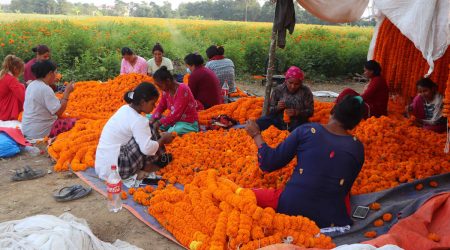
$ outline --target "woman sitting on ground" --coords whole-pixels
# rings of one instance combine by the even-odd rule
[[[296,156],[297,160],[297,165],[283,190],[263,189],[254,189],[259,207],[273,207],[277,212],[294,216],[300,215],[307,217],[316,222],[320,228],[335,226],[344,226],[352,224],[345,202],[345,197],[349,194],[350,190],[364,163],[364,145],[349,133],[362,120],[364,104],[361,97],[354,97],[348,96],[334,106],[331,112],[331,116],[327,125],[312,123],[304,124],[296,129],[276,148],[269,147],[265,142],[256,123],[251,121],[247,122],[246,128],[247,132],[254,140],[258,148],[258,159],[261,170],[271,172],[283,168]]]
[[[55,82],[57,71],[56,65],[51,60],[39,61],[34,64],[31,69],[33,73],[37,78],[28,85],[25,95],[24,109],[22,121],[22,131],[27,139],[39,139],[48,136],[51,138],[56,136],[60,133],[70,130],[74,126],[76,119],[70,118],[58,119],[64,112],[67,106],[70,94],[73,90],[73,83],[69,83],[66,87],[63,96],[61,100],[58,99],[50,86]]]
[[[383,116],[387,116],[387,109],[389,97],[389,89],[387,84],[383,77],[381,77],[381,67],[379,63],[373,60],[365,62],[364,69],[364,75],[371,80],[365,87],[364,91],[361,96],[366,104],[365,115],[366,118],[373,116],[378,117]],[[352,89],[348,88],[341,92],[336,100],[336,104],[347,95],[354,96],[359,96],[360,94]]]
[[[125,47],[121,49],[121,53],[123,58],[121,64],[121,68],[120,73],[121,75],[126,74],[135,73],[147,75],[148,68],[147,61],[143,58],[134,54],[134,53],[130,48],[126,47]]]
[[[206,63],[205,67],[211,69],[215,73],[218,78],[220,82],[221,87],[227,82],[230,92],[236,92],[235,81],[235,66],[233,62],[229,59],[224,57],[224,49],[222,46],[212,45],[206,50],[206,54],[210,60]]]
[[[7,120],[17,120],[19,115],[23,110],[23,107],[25,95],[25,86],[18,81],[19,76],[23,73],[24,69],[24,64],[23,60],[13,55],[8,55],[4,59],[0,73],[0,120],[6,121]]]
[[[147,62],[148,66],[148,75],[151,76],[159,69],[163,66],[165,66],[171,73],[173,70],[173,66],[172,61],[168,58],[164,57],[164,50],[162,46],[158,43],[156,43],[152,50],[153,58],[152,58]]]
[[[293,66],[288,69],[285,75],[286,78],[285,83],[274,88],[270,101],[269,114],[260,118],[256,121],[261,130],[265,130],[271,126],[274,126],[281,130],[287,130],[292,131],[297,127],[307,122],[309,118],[313,115],[314,109],[314,104],[313,95],[310,89],[303,84],[304,74],[300,68]],[[288,117],[290,121],[286,123],[283,118],[284,115]]]
[[[31,49],[36,54],[36,56],[25,64],[24,75],[24,80],[27,84],[37,79],[35,75],[33,73],[31,69],[31,68],[36,62],[50,60],[51,54],[50,48],[45,45],[39,45]]]
[[[137,174],[137,179],[143,179],[158,168],[154,163],[157,159],[157,151],[166,144],[170,143],[174,139],[170,133],[162,133],[160,140],[154,140],[147,118],[141,115],[143,113],[148,114],[152,112],[158,99],[159,95],[158,91],[154,85],[144,82],[139,85],[132,91],[127,92],[123,97],[127,104],[122,106],[107,122],[102,131],[96,153],[95,170],[101,179],[106,180],[110,172],[112,164],[118,166],[118,170],[122,179],[127,179]]]
[[[431,79],[427,78],[423,78],[416,83],[418,95],[414,98],[411,104],[407,106],[407,111],[413,114],[415,118],[415,124],[425,129],[435,131],[433,132],[441,133],[446,131],[447,119],[442,116],[443,104],[443,96],[437,91],[438,87]]]
[[[215,105],[222,104],[223,102],[223,97],[221,93],[221,88],[219,80],[214,72],[204,66],[204,61],[201,55],[195,54],[188,54],[184,59],[186,65],[191,73],[188,80],[188,85],[198,105],[197,110],[207,109]]]
[[[153,76],[156,85],[163,91],[162,96],[156,109],[154,112],[150,122],[156,129],[160,128],[162,131],[175,132],[180,135],[181,135],[191,132],[199,132],[198,120],[198,116],[196,108],[196,102],[188,86],[187,85],[178,83],[173,77],[169,70],[164,66],[163,66],[155,72]],[[162,117],[163,112],[168,109],[170,112],[166,117]]]

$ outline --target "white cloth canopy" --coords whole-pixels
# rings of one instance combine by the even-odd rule
[[[314,15],[319,18],[326,21],[337,23],[351,22],[359,20],[363,14],[368,5],[369,0],[309,0],[296,0],[301,6]]]
[[[140,248],[133,246],[126,242],[118,240],[113,244],[101,241],[93,234],[85,220],[76,217],[69,213],[65,213],[58,217],[50,215],[37,215],[20,220],[8,221],[0,223],[0,249],[29,250],[51,250],[55,249],[62,250],[78,249],[89,250],[140,250]]]
[[[434,61],[443,56],[450,42],[450,0],[374,0],[374,6],[378,12],[378,23],[375,29],[371,45],[369,49],[368,59],[372,59],[379,27],[386,16],[407,38],[413,42],[416,47],[420,51],[430,67],[427,75],[431,74],[434,68]],[[315,16],[326,21],[338,23],[355,21],[360,19],[368,5],[369,0],[297,0],[300,5]]]

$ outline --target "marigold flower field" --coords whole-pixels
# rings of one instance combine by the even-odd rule
[[[47,44],[52,50],[52,59],[58,63],[60,72],[64,75],[64,81],[77,80],[106,80],[119,74],[121,56],[120,49],[126,46],[131,48],[139,55],[148,60],[152,57],[152,47],[157,42],[161,43],[165,51],[165,56],[175,61],[176,65],[184,66],[183,59],[187,54],[196,51],[205,56],[206,49],[213,44],[225,45],[225,55],[234,61],[238,74],[263,74],[270,38],[271,23],[252,23],[217,21],[145,18],[107,17],[78,17],[34,15],[0,14],[0,57],[4,58],[7,54],[13,53],[27,61],[35,56],[30,49],[38,44]],[[304,25],[298,24],[293,35],[287,37],[288,47],[277,52],[280,72],[291,65],[299,65],[308,73],[308,77],[319,76],[338,76],[362,71],[362,64],[365,60],[372,33],[372,28]],[[185,73],[184,68],[180,68],[178,73]]]

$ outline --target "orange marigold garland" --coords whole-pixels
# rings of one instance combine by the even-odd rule
[[[382,73],[386,80],[392,93],[398,93],[407,98],[416,95],[416,89],[415,83],[427,73],[429,66],[419,50],[415,46],[407,37],[403,35],[400,31],[390,20],[386,18],[381,25],[377,38],[374,54],[374,60],[379,61],[383,69]],[[440,93],[444,93],[446,89],[446,84],[449,74],[448,66],[450,62],[450,51],[448,48],[446,52],[440,59],[435,61],[435,67],[433,72],[430,76],[432,80],[438,84]]]
[[[66,109],[64,113],[63,117],[94,119],[107,119],[123,105],[125,104],[123,97],[124,93],[131,90],[142,82],[146,82],[153,83],[153,78],[139,74],[126,74],[118,76],[115,78],[106,82],[92,81],[76,82],[74,86],[74,90],[71,95]]]
[[[227,248],[254,249],[272,244],[281,243],[283,238],[290,236],[294,239],[294,244],[304,247],[330,248],[334,246],[330,238],[320,234],[320,230],[313,221],[301,216],[289,216],[275,213],[271,208],[262,209],[256,205],[256,198],[251,190],[242,188],[227,179],[219,177],[219,172],[215,170],[198,172],[191,183],[186,185],[184,191],[179,190],[171,186],[153,193],[148,211],[167,229],[174,235],[181,244],[192,249],[223,249]]]

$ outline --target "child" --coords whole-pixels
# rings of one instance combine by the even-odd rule
[[[412,103],[407,107],[409,112],[411,112],[416,117],[415,124],[424,128],[424,129],[431,130],[438,133],[446,132],[446,118],[442,116],[443,102],[443,97],[437,90],[438,86],[431,79],[427,78],[423,78],[416,83],[418,95],[414,98]]]
[[[141,179],[157,169],[154,163],[158,160],[156,154],[165,144],[170,143],[173,139],[172,135],[167,133],[163,133],[158,141],[152,139],[152,133],[147,119],[140,113],[151,113],[159,96],[158,91],[154,85],[144,82],[139,85],[132,91],[126,92],[124,99],[128,105],[123,105],[108,121],[104,127],[100,138],[96,153],[95,170],[101,179],[106,180],[110,171],[111,165],[117,165],[121,178],[126,179],[132,177],[137,174],[137,179]]]
[[[162,97],[150,121],[153,126],[169,132],[175,132],[180,135],[181,135],[191,132],[197,132],[199,131],[196,101],[187,85],[178,83],[173,77],[169,70],[164,66],[163,66],[153,74],[153,77],[157,86],[163,91]],[[171,111],[166,117],[162,117],[162,113],[167,109]]]

